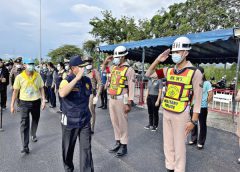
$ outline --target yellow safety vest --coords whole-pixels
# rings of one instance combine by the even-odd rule
[[[34,72],[32,76],[33,77],[30,77],[27,75],[25,70],[20,74],[26,81],[27,79],[27,86],[32,86],[36,92],[38,89],[35,83],[34,82],[36,78],[37,78],[39,74],[35,71]]]
[[[124,87],[125,89],[126,87],[127,86],[123,83],[127,80],[126,75],[126,73],[128,69],[128,67],[127,66],[123,66],[119,67],[118,66],[114,66],[111,73],[110,80],[110,84],[108,90],[108,94],[116,96],[121,94]]]
[[[190,68],[185,68],[181,73],[177,74],[174,73],[174,68],[167,69],[167,73],[166,92],[162,102],[162,106],[165,110],[177,113],[180,113],[184,111],[188,105],[191,100],[191,96],[193,96],[192,87],[193,89],[192,83],[192,79],[196,69],[193,67],[188,67]]]

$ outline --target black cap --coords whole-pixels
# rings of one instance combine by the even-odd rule
[[[81,57],[77,55],[78,56],[75,56],[71,57],[70,61],[69,62],[69,66],[82,66],[83,67],[87,65],[82,61]]]
[[[0,57],[0,61],[4,61],[1,59]]]

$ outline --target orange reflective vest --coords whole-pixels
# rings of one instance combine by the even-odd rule
[[[114,66],[111,72],[110,79],[109,77],[110,81],[110,84],[108,90],[108,94],[116,96],[121,94],[123,89],[123,88],[128,87],[123,83],[127,80],[126,73],[128,69],[128,66],[123,66],[117,67],[119,66]]]
[[[165,110],[177,113],[179,113],[183,112],[191,101],[193,94],[192,87],[193,89],[192,83],[192,79],[194,75],[196,68],[194,67],[189,67],[184,69],[181,73],[176,74],[174,71],[174,67],[167,70],[167,73],[166,92],[162,102],[162,106]]]

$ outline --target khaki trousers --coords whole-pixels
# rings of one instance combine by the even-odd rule
[[[109,111],[112,124],[114,130],[115,140],[120,140],[121,144],[127,144],[128,142],[128,113],[127,115],[124,111],[124,106],[123,101],[122,99],[118,100],[117,100],[110,98],[109,101]]]
[[[96,117],[96,113],[95,112],[96,105],[93,104],[93,98],[94,98],[93,94],[91,94],[89,100],[89,109],[91,113],[91,131],[95,132],[94,131]]]
[[[185,131],[186,123],[190,120],[189,109],[184,112],[179,114],[170,112],[165,110],[163,112],[163,132],[164,146],[165,162],[166,168],[170,170],[174,170],[176,172],[185,172],[186,160],[186,142],[187,138],[185,135]]]

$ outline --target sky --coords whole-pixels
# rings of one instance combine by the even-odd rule
[[[49,51],[57,48],[65,44],[70,44],[75,45],[81,48],[83,43],[84,42],[93,38],[89,33],[91,30],[91,26],[89,23],[90,19],[96,16],[96,17],[102,18],[101,11],[106,10],[111,10],[114,17],[120,18],[122,16],[134,17],[136,19],[150,18],[157,13],[157,11],[163,8],[167,9],[169,5],[180,2],[184,2],[187,0],[117,0],[119,1],[113,0],[41,0],[42,18],[41,30],[42,36],[42,57],[46,58]],[[0,58],[9,59],[18,56],[38,58],[40,53],[40,0],[0,0]]]

